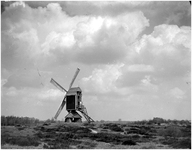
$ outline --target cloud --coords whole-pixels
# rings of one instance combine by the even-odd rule
[[[170,90],[170,95],[174,97],[174,98],[181,99],[185,97],[185,92],[180,89],[177,87],[174,88]]]
[[[117,84],[119,88],[128,87],[139,86],[144,78],[146,77],[144,76],[151,76],[155,71],[154,67],[153,67],[151,63],[151,65],[139,64],[133,64],[131,65],[127,64],[123,66],[121,70],[122,74],[117,81]]]
[[[2,14],[2,80],[2,102],[5,109],[2,112],[16,110],[20,110],[20,114],[31,108],[31,112],[46,116],[47,112],[54,114],[49,108],[53,106],[53,111],[57,109],[60,102],[63,98],[63,93],[53,87],[49,81],[52,76],[60,83],[66,83],[65,88],[69,80],[68,80],[73,74],[73,69],[79,67],[82,71],[78,76],[85,100],[90,109],[95,106],[102,109],[101,112],[106,112],[106,108],[111,108],[111,111],[105,115],[106,118],[110,114],[112,118],[119,117],[113,110],[117,110],[123,114],[125,119],[127,114],[138,113],[139,118],[150,116],[153,114],[159,115],[164,114],[171,109],[172,112],[176,111],[177,104],[173,101],[178,100],[183,104],[180,108],[189,108],[190,98],[190,89],[186,82],[190,82],[191,70],[191,29],[189,21],[190,19],[190,7],[184,2],[57,2],[53,3],[49,2],[16,2],[6,7]],[[34,111],[31,106],[41,106],[42,110]],[[95,109],[90,111],[99,118],[102,118]],[[146,115],[142,115],[144,110],[147,110]]]
[[[82,78],[81,83],[83,90],[88,93],[92,92],[101,93],[101,94],[110,92],[114,91],[115,93],[116,89],[115,83],[117,79],[121,76],[121,74],[120,70],[123,65],[124,64],[120,64],[116,65],[107,65],[101,69],[94,69],[89,77]]]
[[[179,27],[175,25],[160,25],[155,27],[153,33],[148,35],[143,35],[139,40],[139,36],[149,24],[149,20],[145,17],[143,13],[139,11],[129,12],[114,16],[76,16],[72,17],[67,15],[62,9],[61,3],[50,3],[45,7],[31,8],[26,3],[25,7],[13,3],[2,15],[2,25],[3,43],[2,56],[3,65],[9,66],[13,68],[17,66],[22,66],[24,61],[29,64],[44,67],[50,67],[56,65],[66,64],[72,61],[75,62],[81,62],[85,64],[105,64],[110,63],[123,62],[125,65],[122,72],[121,81],[125,85],[134,85],[139,84],[146,75],[150,75],[154,80],[159,77],[170,78],[177,76],[182,76],[189,69],[190,55],[190,27]],[[138,7],[146,5],[153,5],[149,3],[126,3],[133,7]],[[108,6],[108,4],[101,4],[104,6]],[[12,16],[10,12],[15,12]],[[8,58],[11,62],[6,62]],[[118,5],[118,3],[113,3],[114,5]]]
[[[154,93],[158,91],[158,86],[151,83],[151,76],[145,76],[145,74],[143,74],[143,71],[139,72],[133,72],[134,74],[129,73],[125,74],[124,70],[125,66],[125,64],[118,64],[114,65],[104,65],[106,66],[99,69],[94,69],[90,76],[83,78],[82,77],[81,83],[80,81],[83,91],[84,91],[88,94],[93,94],[93,95],[97,93],[103,95],[105,98],[105,95],[110,95],[117,96],[125,96],[137,93],[144,94],[150,94]],[[127,75],[129,74],[130,76]]]
[[[14,88],[16,87],[12,87],[6,88],[8,87],[2,87],[1,89],[3,94],[1,94],[2,112],[3,115],[9,115],[24,116],[33,117],[45,120],[46,119],[53,117],[60,104],[63,99],[64,93],[63,93],[56,89],[47,88],[45,87],[41,89],[35,88],[27,87],[20,89]],[[25,114],[22,112],[26,112]]]
[[[190,33],[191,29],[188,27],[179,27],[175,25],[162,25],[156,26],[152,34],[148,35],[143,35],[143,36],[140,40],[133,44],[133,48],[137,53],[132,57],[134,63],[142,63],[146,65],[152,65],[155,70],[155,75],[156,77],[167,78],[174,78],[180,76],[180,77],[187,73],[190,69],[190,52],[191,54],[190,45],[190,40],[191,38]]]
[[[45,90],[39,93],[37,93],[37,97],[41,100],[49,100],[47,99],[52,100],[56,100],[56,99],[61,97],[64,96],[64,93],[63,93],[56,89],[49,89]],[[61,99],[60,99],[61,101],[63,100]]]
[[[132,12],[139,10],[143,12],[145,16],[149,19],[152,26],[152,28],[148,28],[149,31],[152,31],[154,26],[164,23],[174,24],[178,24],[180,26],[186,25],[186,24],[190,26],[191,22],[190,20],[191,16],[191,10],[189,2],[185,1],[186,2],[181,2],[177,1],[173,2],[159,2],[149,1],[151,2],[145,1],[140,2],[122,1],[117,1],[119,2],[114,1],[108,2],[104,1],[100,2],[65,2],[59,1],[61,2],[58,2],[62,8],[62,10],[66,12],[69,16],[111,16],[111,17],[120,15],[120,14]],[[46,7],[47,3],[46,2],[42,4],[42,2],[25,2],[27,3],[31,6],[36,5]]]
[[[17,70],[19,71],[13,74],[9,76],[11,77],[8,77],[6,84],[3,85],[6,87],[12,87],[12,86],[18,89],[21,89],[27,87],[40,88],[45,85],[42,84],[44,83],[46,79],[47,81],[46,77],[46,73],[40,71],[36,69],[28,69],[24,68],[21,70]]]
[[[13,97],[18,95],[18,92],[17,92],[15,87],[10,87],[6,93],[5,95]]]
[[[15,54],[19,54],[18,59],[29,57],[31,61],[38,62],[39,65],[47,65],[48,60],[52,63],[66,63],[72,60],[74,61],[92,64],[97,63],[111,63],[122,59],[131,52],[129,45],[134,42],[146,27],[149,26],[149,20],[145,17],[143,13],[138,11],[125,13],[115,16],[102,16],[98,17],[92,16],[88,17],[86,16],[72,17],[63,12],[60,4],[56,3],[49,3],[46,8],[39,7],[35,9],[31,8],[26,4],[26,7],[16,6],[12,6],[3,13],[2,18],[4,20],[2,26],[2,33],[7,36],[8,39],[4,40],[5,36],[3,36],[3,45],[12,45],[8,42],[14,43],[11,50],[15,49]],[[137,51],[140,51],[141,44],[147,44],[148,48],[152,47],[152,51],[151,55],[159,55],[159,53],[173,53],[170,51],[174,51],[175,46],[182,45],[186,48],[190,47],[190,41],[185,37],[190,35],[188,27],[182,27],[180,28],[176,26],[161,25],[156,27],[151,35],[144,35],[137,46]],[[63,61],[62,57],[66,57],[67,55],[70,58]],[[7,10],[16,12],[13,16]],[[142,55],[148,55],[148,62],[151,58],[146,52]],[[157,46],[162,49],[160,51],[153,47]],[[8,53],[6,50],[3,55]],[[9,25],[11,21],[13,25]],[[175,43],[174,47],[171,43]],[[10,56],[10,60],[14,56]],[[3,59],[3,63],[7,60]],[[127,5],[133,5],[132,3]],[[3,18],[9,18],[6,20]],[[18,20],[14,19],[18,18]]]
[[[134,72],[153,72],[154,70],[153,66],[141,64],[134,64],[136,65],[131,65],[127,67],[127,71]]]
[[[43,101],[62,101],[62,99],[64,95],[65,94],[61,92],[57,89],[52,89],[45,87],[41,89],[37,89],[29,87],[27,87],[20,89],[17,88],[12,86],[13,87],[6,88],[8,87],[3,87],[2,90],[4,94],[3,95],[4,99],[6,97],[11,98],[11,97],[16,99],[17,100],[20,96],[21,100],[30,100],[35,102],[40,101],[43,103],[46,103]]]
[[[93,91],[97,93],[114,93],[122,95],[131,95],[133,94],[138,95],[157,94],[164,95],[159,93],[163,90],[163,86],[160,86],[166,82],[170,83],[175,81],[175,85],[179,86],[180,82],[184,84],[187,76],[188,76],[190,69],[190,28],[186,27],[179,27],[175,25],[164,25],[166,24],[155,27],[154,31],[149,35],[143,35],[141,39],[138,40],[130,46],[131,51],[127,52],[127,58],[121,61],[123,65],[105,65],[105,67],[99,67],[93,71],[91,75],[82,79],[82,84],[86,92]],[[118,72],[118,77],[114,75]],[[181,81],[177,82],[178,78]],[[169,87],[168,90],[169,90],[173,87]]]
[[[86,15],[90,15],[95,16],[93,15],[102,16],[114,16],[118,15],[122,13],[129,12],[136,6],[142,7],[143,6],[150,4],[150,2],[127,2],[129,1],[123,2],[117,2],[113,1],[109,2],[105,1],[99,2],[91,2],[87,1],[81,2],[73,2],[69,1],[71,2],[59,2],[59,3],[65,12],[70,16],[75,16],[80,15],[78,16]],[[30,3],[32,2],[27,2],[30,6],[35,5]],[[44,6],[46,5],[44,4],[43,4]]]
[[[20,2],[16,2],[11,4],[12,7],[15,7],[20,6],[25,7],[25,3],[21,1]]]
[[[7,79],[1,79],[1,87],[5,84],[7,83]]]
[[[51,64],[58,63],[58,65],[72,61],[95,64],[100,63],[110,63],[122,59],[127,52],[127,45],[135,41],[144,29],[149,26],[149,22],[145,17],[142,12],[132,12],[113,17],[107,16],[102,16],[98,17],[92,16],[87,17],[87,16],[70,17],[63,11],[59,3],[49,3],[46,8],[39,7],[35,9],[31,8],[26,4],[24,8],[13,3],[2,15],[2,23],[3,44],[2,55],[7,55],[3,60],[3,64],[6,63],[6,59],[10,59],[10,68],[14,68],[12,61],[17,61],[18,65],[22,65],[21,59],[25,59],[27,63],[28,61],[35,62],[40,66],[47,66]],[[12,16],[10,12],[16,12]],[[67,57],[64,61],[63,57]],[[107,55],[109,57],[103,57]],[[10,45],[11,47],[5,46]],[[130,24],[130,20],[132,20]]]
[[[106,17],[102,18],[100,17],[91,19],[78,26],[79,27],[74,33],[76,40],[77,38],[77,43],[79,47],[79,49],[76,56],[77,60],[84,63],[111,63],[118,60],[123,59],[126,54],[129,50],[128,49],[128,45],[135,41],[141,33],[145,28],[145,27],[149,25],[148,21],[141,12],[135,12],[133,13],[123,14],[119,16],[115,17]],[[95,30],[90,30],[93,32],[88,32],[90,28]],[[94,26],[96,25],[99,24],[96,29]],[[129,20],[132,20],[132,23],[130,24]],[[106,56],[108,57],[103,57]]]
[[[57,47],[61,47],[61,49],[66,49],[64,48],[73,45],[73,37],[72,32],[76,25],[79,21],[83,21],[85,17],[80,17],[82,18],[76,17],[70,18],[62,11],[60,6],[56,3],[49,3],[46,8],[40,8],[34,9],[30,8],[26,3],[26,7],[16,6],[11,6],[7,8],[5,12],[3,12],[2,17],[2,46],[3,44],[2,51],[2,58],[3,64],[9,64],[10,69],[15,68],[15,65],[22,65],[21,59],[27,62],[35,62],[39,65],[46,66],[46,62],[50,59],[50,61],[54,61],[54,49],[58,50]],[[9,58],[10,62],[5,61]],[[13,63],[17,61],[17,64]],[[49,52],[52,51],[52,53]]]

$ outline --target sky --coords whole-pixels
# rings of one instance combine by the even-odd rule
[[[81,69],[73,85],[82,89],[82,99],[90,117],[94,120],[101,120],[116,121],[120,119],[124,121],[147,120],[157,116],[166,119],[175,119],[182,120],[191,119],[191,7],[189,1],[113,1],[109,2],[105,1],[97,2],[91,1],[77,2],[71,1],[37,1],[22,1],[10,3],[8,0],[7,2],[2,3],[1,20],[1,115],[9,116],[32,117],[42,120],[50,119],[54,116],[60,105],[65,94],[50,83],[51,78],[55,79],[60,85],[67,89],[77,68]],[[57,120],[63,120],[67,113],[66,109],[64,108]]]

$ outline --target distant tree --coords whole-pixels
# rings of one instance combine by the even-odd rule
[[[153,120],[149,120],[147,123],[148,125],[152,125],[153,124]]]
[[[164,119],[163,118],[155,117],[154,119],[153,117],[153,122],[157,124],[164,123]]]
[[[1,125],[4,126],[13,126],[18,124],[25,125],[30,125],[34,124],[39,123],[39,120],[34,118],[24,117],[9,116],[5,117],[6,116],[1,116]]]
[[[5,116],[1,116],[1,126],[6,126],[7,124],[7,118]]]
[[[178,124],[179,121],[175,119],[172,121],[174,124]]]
[[[142,120],[141,123],[141,125],[143,125],[147,124],[148,121],[146,120]]]

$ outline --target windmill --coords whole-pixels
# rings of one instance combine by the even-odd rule
[[[78,67],[75,73],[74,77],[73,77],[69,87],[68,91],[65,89],[52,78],[50,82],[54,85],[60,90],[65,93],[66,91],[66,93],[60,106],[54,117],[54,119],[57,119],[62,110],[66,103],[66,109],[68,112],[68,113],[65,117],[65,122],[82,122],[82,118],[77,111],[81,112],[85,118],[89,123],[95,121],[90,117],[89,117],[85,106],[82,103],[82,89],[81,91],[80,87],[72,87],[73,84],[80,70]]]

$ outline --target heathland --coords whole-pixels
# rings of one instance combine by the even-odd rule
[[[133,121],[118,121],[114,122],[110,121],[97,121],[90,124],[86,122],[80,123],[67,123],[60,121],[46,120],[48,121],[39,121],[38,119],[30,118],[24,117],[26,118],[12,117],[14,116],[7,117],[1,116],[1,149],[12,149],[10,148],[18,149],[43,149],[41,148],[48,149],[99,149],[191,149],[191,122],[187,120],[167,120],[160,118],[155,118],[151,120]]]

